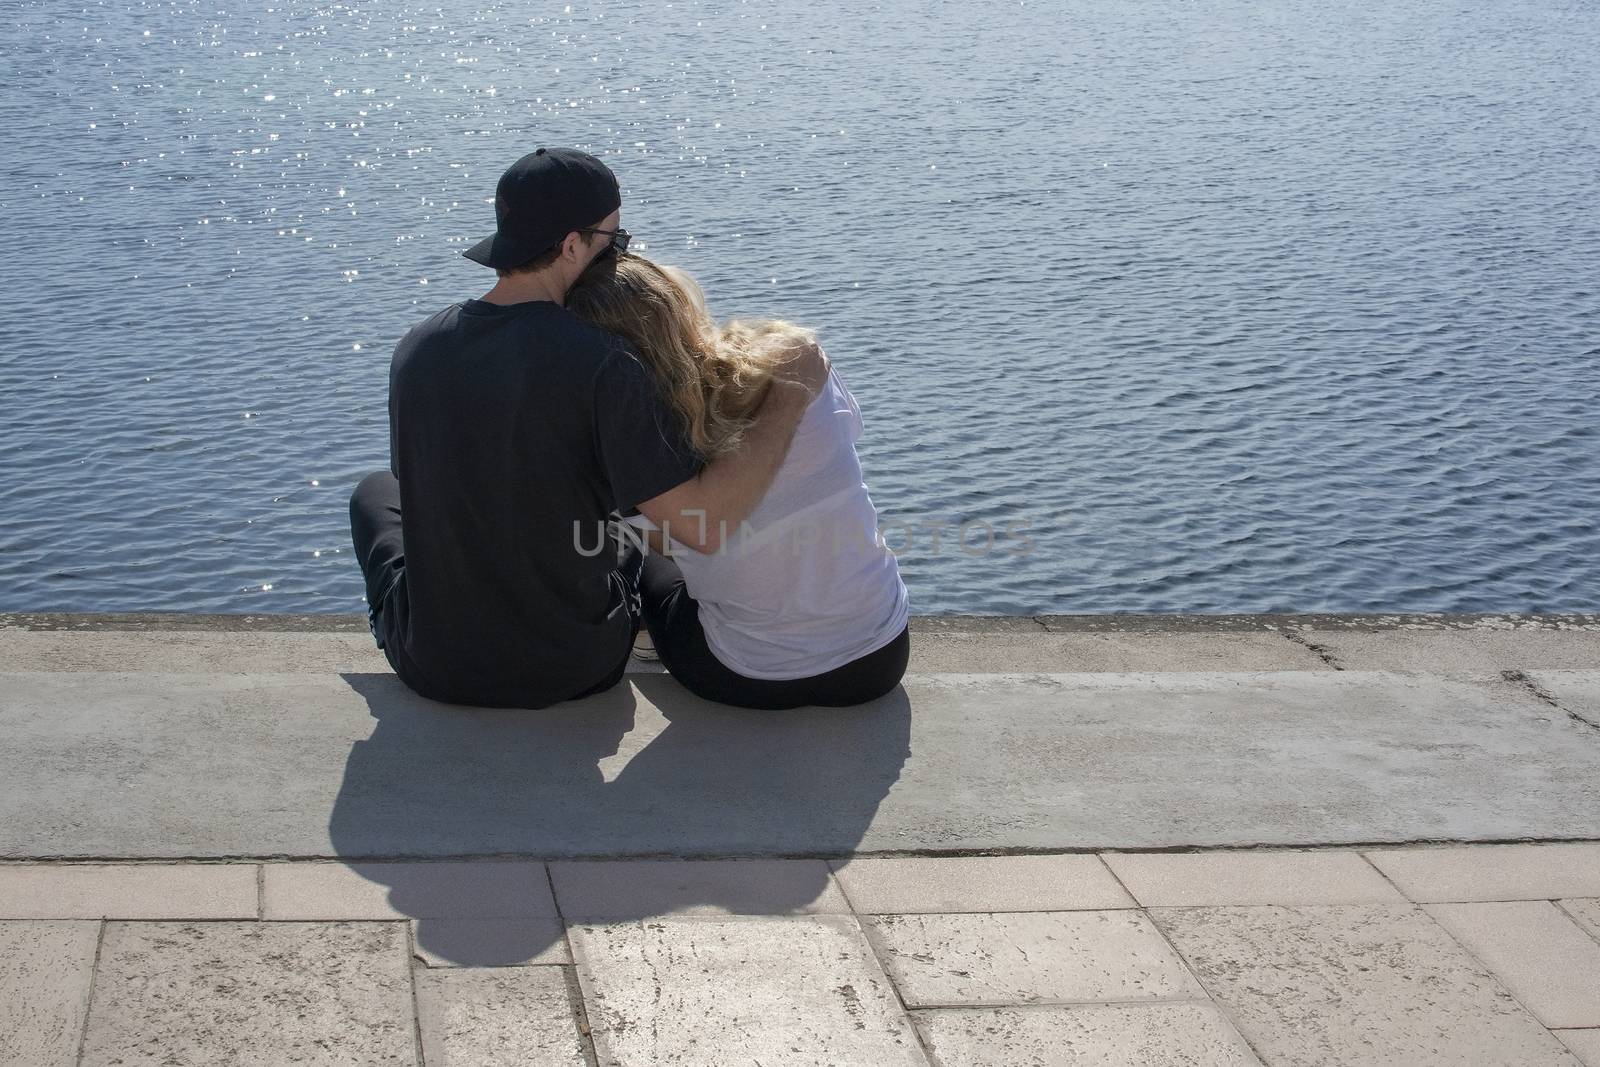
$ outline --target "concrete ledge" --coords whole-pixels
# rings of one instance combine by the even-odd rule
[[[918,618],[905,684],[872,706],[766,715],[699,702],[655,664],[638,663],[616,691],[535,713],[442,704],[416,697],[394,677],[358,615],[0,614],[0,859],[591,857],[928,854],[1588,839],[1600,831],[1600,615],[1166,615]]]
[[[351,632],[370,633],[365,614],[269,614],[157,612],[117,613],[22,612],[18,613],[0,613],[0,630],[15,629],[38,631],[80,630],[97,631],[198,631]]]
[[[0,671],[110,671],[237,674],[284,673],[388,673],[391,668],[365,628],[360,632],[301,632],[266,630],[33,630],[0,628]],[[913,672],[1256,670],[1333,670],[1329,663],[1313,649],[1273,631],[1200,633],[1121,632],[1051,634],[1038,630],[1022,633],[949,631],[914,635],[910,667]],[[1581,666],[1546,659],[1506,663],[1507,668]],[[632,660],[629,671],[636,674],[663,673],[660,663]],[[1555,633],[1544,636],[1589,638],[1600,645],[1600,635]],[[1600,666],[1600,653],[1591,660]]]
[[[1016,634],[1103,632],[1239,632],[1312,629],[1375,632],[1395,630],[1583,630],[1600,632],[1600,613],[1533,614],[1529,613],[1389,613],[1165,614],[1103,614],[1026,616],[984,615],[913,616],[913,633]],[[0,629],[51,630],[192,630],[209,631],[368,632],[366,617],[361,614],[276,614],[152,612],[143,613],[0,612]]]
[[[1068,623],[1024,617],[915,617],[910,670],[917,673],[1018,672],[1316,671],[1377,670],[1440,674],[1492,674],[1506,671],[1600,669],[1600,622],[1590,626],[1586,616],[1339,616],[1297,615],[1221,616],[1078,616]],[[388,673],[389,667],[360,616],[149,614],[127,615],[0,615],[0,671],[118,671],[238,674],[267,673]],[[660,664],[634,660],[629,669],[632,674],[661,673]]]
[[[1164,632],[1203,632],[1251,630],[1337,630],[1367,632],[1406,630],[1555,630],[1576,629],[1600,631],[1600,613],[1535,614],[1531,613],[1283,613],[1275,614],[1116,614],[1040,616],[1035,619],[1049,632],[1074,632],[1120,630],[1150,630]]]
[[[865,853],[1090,850],[1600,838],[1600,730],[1552,705],[1530,686],[1496,675],[1450,678],[1397,672],[1314,671],[912,675],[887,698],[857,707],[760,714],[699,701],[668,676],[638,675],[607,693],[533,712],[445,705],[415,696],[390,673],[6,672],[0,683],[0,858],[315,858],[840,856]],[[1600,672],[1538,675],[1565,700],[1594,700]]]
[[[1566,1062],[1600,1017],[1600,617],[1589,615],[1164,615],[916,618],[912,670],[893,695],[860,707],[763,714],[701,702],[645,664],[609,693],[535,712],[440,704],[415,696],[390,673],[359,615],[0,615],[0,957],[0,1016],[27,1021],[12,1058],[41,1064],[157,1047],[192,1062],[235,1062],[245,1049],[283,1063],[336,1052],[362,1062],[504,1058],[525,1062],[891,1062],[966,1057],[977,1067],[1072,1049],[1154,1062],[1309,1063],[1333,1048],[1374,1050],[1386,1063]]]

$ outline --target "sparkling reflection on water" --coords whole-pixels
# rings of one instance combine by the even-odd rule
[[[652,254],[696,272],[720,313],[777,313],[815,326],[867,414],[862,462],[919,611],[1595,610],[1598,599],[1600,196],[1600,11],[1585,3],[1398,4],[837,3],[327,4],[112,3],[9,6],[0,99],[5,254],[0,261],[0,609],[360,611],[362,586],[346,540],[349,489],[387,459],[386,374],[391,345],[412,322],[490,281],[457,253],[490,229],[492,183],[505,163],[538,144],[575,144],[608,157],[624,181],[624,222]]]

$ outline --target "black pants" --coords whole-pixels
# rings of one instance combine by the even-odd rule
[[[369,627],[375,640],[397,672],[394,653],[389,650],[382,609],[388,597],[403,583],[404,562],[399,483],[389,470],[371,472],[359,482],[350,499],[349,508],[353,547],[364,577]]]
[[[365,580],[370,631],[398,676],[411,685],[404,663],[398,662],[388,625],[395,623],[407,613],[399,482],[388,469],[366,475],[358,484],[350,500],[350,517],[353,546]],[[642,625],[638,589],[644,554],[631,543],[618,564],[629,592],[628,611],[632,621],[632,632],[635,636]],[[629,663],[630,649],[604,678],[577,696],[587,696],[610,689],[621,681]]]
[[[693,693],[709,700],[742,707],[777,710],[807,705],[844,706],[870,701],[891,691],[900,683],[908,664],[910,643],[908,629],[879,649],[821,675],[791,680],[754,679],[739,674],[720,662],[708,646],[698,616],[698,602],[689,596],[680,568],[668,557],[652,552],[645,556],[640,587],[644,620],[664,667]]]

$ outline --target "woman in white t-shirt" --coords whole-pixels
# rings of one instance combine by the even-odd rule
[[[690,690],[707,699],[753,708],[856,704],[884,695],[900,684],[909,656],[907,593],[892,553],[882,537],[854,445],[862,430],[861,410],[835,369],[805,412],[773,481],[757,508],[709,554],[667,542],[643,515],[627,519],[650,538],[640,582],[643,618],[663,665]],[[775,335],[809,342],[812,332],[776,320],[715,324],[696,283],[685,273],[631,253],[586,274],[566,298],[569,309],[591,323],[630,342],[653,373],[695,451],[707,460],[736,450],[770,381]]]

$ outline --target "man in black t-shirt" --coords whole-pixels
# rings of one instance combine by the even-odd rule
[[[606,523],[612,512],[640,511],[693,550],[709,551],[756,506],[778,468],[801,414],[828,374],[826,358],[814,347],[796,352],[781,371],[739,453],[704,463],[695,455],[647,369],[624,341],[585,324],[564,308],[566,294],[582,272],[599,257],[626,247],[616,177],[599,159],[572,149],[540,149],[515,162],[497,183],[495,233],[463,254],[497,270],[498,281],[483,297],[455,303],[412,328],[396,346],[389,378],[390,469],[363,477],[350,499],[352,538],[364,574],[371,631],[400,679],[421,695],[452,703],[534,708],[608,689],[622,679],[637,629],[637,553],[621,566]]]

